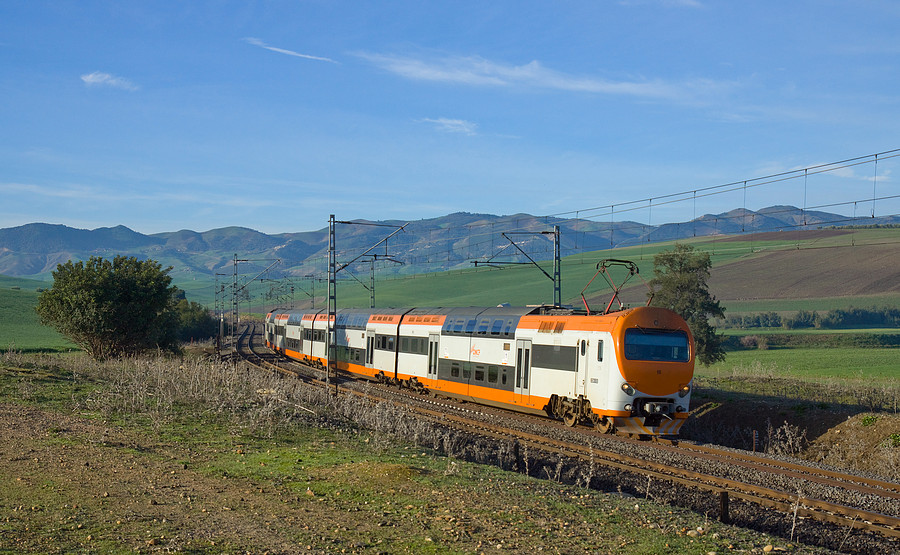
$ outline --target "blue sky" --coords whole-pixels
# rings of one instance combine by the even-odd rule
[[[423,2],[390,1],[176,2],[4,0],[0,10],[0,228],[43,221],[90,229],[121,224],[144,233],[241,225],[269,233],[321,229],[329,217],[414,220],[458,212],[554,214],[660,196],[900,148],[900,3],[889,1],[732,2],[701,0]],[[659,207],[642,217],[658,224],[745,205],[800,204],[811,191],[821,197],[808,205],[872,196],[872,166],[812,187],[772,188],[715,200],[706,206]],[[893,188],[890,163],[877,168],[878,197]],[[880,202],[881,210],[900,212],[895,202]]]

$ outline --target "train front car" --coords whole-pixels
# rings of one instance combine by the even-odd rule
[[[618,372],[610,372],[606,387],[604,416],[610,419],[618,432],[639,435],[676,435],[688,416],[694,368],[693,339],[687,323],[676,313],[667,309],[652,307],[641,307],[608,316],[618,316],[612,329],[615,361]]]
[[[530,338],[532,375],[531,402],[545,403],[544,410],[549,416],[562,419],[571,427],[582,421],[602,431],[647,436],[676,435],[688,415],[694,363],[691,334],[686,322],[671,310],[652,307],[640,307],[602,315],[570,315],[550,316],[537,314],[522,318],[518,335]]]

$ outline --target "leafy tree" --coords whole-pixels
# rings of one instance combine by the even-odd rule
[[[649,282],[654,291],[652,305],[666,307],[680,314],[687,322],[694,337],[697,358],[704,366],[725,359],[725,354],[722,344],[722,337],[716,334],[715,329],[709,322],[710,317],[724,318],[724,310],[708,290],[707,281],[710,276],[711,261],[708,253],[695,251],[694,247],[677,243],[672,251],[663,251],[654,256],[654,265],[655,277]]]
[[[814,327],[820,318],[817,312],[810,312],[805,310],[801,310],[792,318],[788,318],[783,321],[782,326],[787,329],[808,328]]]
[[[136,353],[143,350],[156,348],[174,351],[178,350],[177,337],[178,315],[174,309],[174,297],[177,289],[171,285],[170,268],[163,270],[160,264],[151,260],[140,261],[134,257],[116,256],[112,261],[94,256],[85,262],[59,264],[53,273],[54,285],[40,294],[36,308],[42,324],[49,325],[81,347],[95,360]]]
[[[217,322],[201,304],[180,298],[175,305],[175,310],[178,316],[179,326],[178,339],[183,342],[194,340],[206,339],[215,336],[217,332]]]

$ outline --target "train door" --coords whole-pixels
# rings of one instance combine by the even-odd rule
[[[438,376],[439,344],[440,335],[436,333],[430,334],[429,335],[428,359],[427,378],[430,380],[437,380]]]
[[[611,336],[607,334],[597,334],[588,345],[588,359],[589,369],[587,375],[585,395],[591,402],[593,407],[608,407],[609,403],[607,396],[608,387],[611,382],[610,372],[614,372],[617,377],[616,385],[621,384],[621,378],[615,365]]]
[[[586,384],[587,378],[589,361],[588,346],[586,338],[578,341],[577,350],[577,368],[574,395],[575,394],[576,399],[578,395],[587,395],[587,388]]]
[[[366,345],[365,364],[366,368],[374,368],[375,336],[375,331],[374,327],[366,329],[366,334],[367,340]]]
[[[518,404],[530,404],[531,361],[531,340],[516,340],[516,371],[514,387],[515,399]]]

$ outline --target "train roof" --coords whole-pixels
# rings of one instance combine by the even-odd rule
[[[536,314],[545,315],[555,314],[560,315],[570,315],[576,312],[572,309],[555,307],[548,305],[518,306],[499,305],[490,307],[477,306],[459,307],[423,307],[401,308],[342,308],[338,310],[337,320],[339,324],[346,323],[353,321],[357,325],[361,318],[373,315],[428,315],[447,316],[446,320],[467,319],[517,319],[523,316]],[[325,313],[325,309],[284,309],[278,308],[271,311],[266,317],[269,322],[279,315],[288,315],[288,322],[293,324],[300,321],[304,315],[313,314],[319,315]]]

